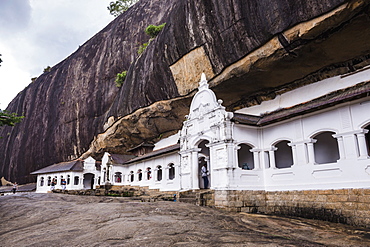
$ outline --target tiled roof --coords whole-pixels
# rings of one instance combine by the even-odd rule
[[[137,156],[132,155],[128,155],[114,154],[110,154],[111,159],[113,163],[120,164],[122,164],[131,159],[135,158]]]
[[[327,108],[338,104],[365,97],[369,96],[370,90],[370,81],[365,81],[367,82],[360,83],[354,86],[332,92],[324,96],[293,106],[294,107],[280,109],[273,112],[268,113],[262,116],[256,116],[245,114],[238,113],[234,113],[233,121],[242,124],[256,126],[263,126],[297,116],[309,113],[315,111]]]
[[[79,159],[76,160],[54,164],[36,171],[31,173],[32,174],[40,174],[57,172],[68,171],[83,171],[83,167],[84,161]]]
[[[157,156],[178,150],[180,149],[180,144],[176,144],[174,145],[168,146],[168,147],[157,150],[150,153],[148,153],[144,155],[134,158],[122,164],[130,164],[139,161],[143,160]]]

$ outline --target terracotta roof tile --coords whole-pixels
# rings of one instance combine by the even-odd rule
[[[55,164],[49,166],[33,172],[30,174],[38,174],[49,173],[65,171],[82,171],[84,162],[83,160],[78,159],[76,160],[65,162],[63,162]]]

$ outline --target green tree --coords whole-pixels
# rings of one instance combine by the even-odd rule
[[[136,3],[139,0],[118,0],[116,1],[112,1],[107,8],[109,10],[110,14],[116,17],[118,16],[129,9],[132,5]]]
[[[8,113],[10,112],[0,110],[0,126],[4,126],[5,125],[10,126],[14,126],[15,124],[20,122],[24,117],[25,116],[19,116],[15,113]]]

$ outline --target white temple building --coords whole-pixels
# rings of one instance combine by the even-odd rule
[[[37,175],[37,181],[36,192],[41,193],[45,193],[51,190],[52,181],[56,182],[55,189],[63,189],[62,185],[62,181],[65,181],[66,190],[71,190],[94,189],[100,182],[100,162],[96,162],[96,160],[91,157],[84,160],[78,159],[67,162],[58,163],[41,169],[31,173],[32,174]]]
[[[370,188],[369,132],[370,124],[370,97],[368,96],[370,75],[370,68],[368,67],[357,72],[327,79],[284,93],[269,101],[233,112],[227,112],[221,99],[217,99],[203,73],[198,90],[190,104],[190,112],[178,133],[155,144],[143,144],[130,150],[133,156],[104,153],[100,171],[85,165],[93,161],[90,157],[79,170],[54,170],[49,167],[33,173],[38,174],[37,191],[46,191],[49,177],[68,178],[74,181],[75,177],[79,178],[78,182],[70,182],[68,189],[92,188],[97,184],[144,186],[165,191],[181,191],[201,189],[203,185],[200,173],[201,166],[205,163],[209,171],[210,190],[253,190],[276,191],[357,188]]]
[[[132,150],[138,156],[132,159],[124,160],[118,155],[106,153],[102,161],[102,184],[108,181],[114,185],[124,185],[147,186],[151,189],[159,189],[165,191],[183,191],[203,188],[203,182],[200,175],[200,167],[206,162],[209,172],[210,188],[214,190],[256,190],[275,191],[354,188],[370,188],[369,138],[368,134],[370,123],[370,97],[365,93],[370,76],[370,69],[368,68],[357,73],[334,77],[305,86],[277,96],[274,100],[264,102],[260,105],[242,109],[234,113],[226,111],[212,90],[209,89],[205,76],[203,75],[197,92],[192,101],[189,114],[179,133],[155,144],[153,148],[140,146]]]

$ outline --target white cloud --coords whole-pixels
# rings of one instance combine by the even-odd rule
[[[40,75],[45,67],[54,65],[61,61],[75,51],[81,45],[107,25],[114,17],[109,14],[107,7],[111,0],[18,0],[0,0],[0,23],[1,27],[0,34],[0,52],[3,61],[0,68],[0,109],[5,109],[9,102],[22,90],[31,82],[31,78]]]

